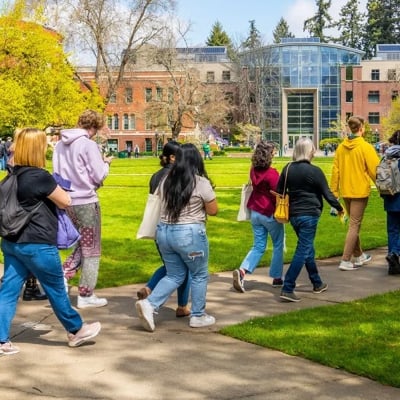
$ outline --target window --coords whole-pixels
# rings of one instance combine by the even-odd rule
[[[368,115],[368,120],[369,124],[379,124],[380,122],[380,116],[379,112],[370,112]]]
[[[129,119],[128,114],[124,114],[123,117],[123,128],[124,130],[128,130],[129,128]]]
[[[227,102],[231,105],[234,103],[234,94],[231,92],[226,92],[225,94],[225,98]]]
[[[109,115],[107,117],[107,127],[110,129],[112,129],[112,117],[113,116]]]
[[[129,129],[134,130],[136,130],[136,118],[135,114],[130,114],[129,121]]]
[[[126,89],[125,87],[125,99],[126,103],[132,103],[133,99],[133,92],[131,87],[127,87]]]
[[[174,97],[174,89],[172,88],[168,88],[168,103],[171,104],[172,104]]]
[[[346,91],[346,102],[352,103],[353,101],[353,91]]]
[[[380,70],[378,69],[372,69],[371,72],[371,80],[375,81],[379,81],[380,79]]]
[[[351,66],[346,66],[346,77],[345,79],[349,81],[353,80],[353,67]]]
[[[152,100],[152,89],[150,88],[146,88],[145,91],[145,101],[147,102],[151,102]]]
[[[113,117],[113,130],[118,130],[119,128],[119,118],[118,114],[114,114]]]
[[[227,71],[222,71],[222,80],[226,82],[226,81],[230,81],[231,79],[231,75],[229,70]]]
[[[211,83],[215,82],[215,72],[213,71],[208,71],[207,74],[207,83]]]
[[[398,96],[398,90],[393,90],[392,93],[391,97],[392,101],[393,101],[397,100]]]
[[[157,87],[156,90],[156,97],[157,101],[162,101],[163,99],[163,89],[159,87]]]
[[[115,103],[117,102],[116,93],[112,93],[109,100],[109,103]]]
[[[145,116],[145,129],[147,130],[151,130],[152,128],[152,123],[151,119],[150,114],[146,113]]]
[[[391,81],[395,81],[396,79],[396,70],[394,69],[388,69],[388,80]]]
[[[346,113],[346,120],[347,122],[349,118],[353,116],[353,113],[348,113],[350,112]]]
[[[379,91],[369,91],[368,94],[368,102],[371,103],[379,103],[380,98],[380,94]]]

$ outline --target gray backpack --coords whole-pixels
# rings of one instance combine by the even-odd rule
[[[399,164],[400,158],[391,158],[385,155],[381,160],[377,168],[376,175],[376,187],[381,195],[393,195],[400,192],[400,173]]]

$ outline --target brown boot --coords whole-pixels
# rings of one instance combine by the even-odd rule
[[[140,300],[146,299],[151,293],[151,289],[147,287],[144,287],[137,291],[137,298]]]
[[[189,316],[191,312],[188,306],[187,305],[185,306],[178,306],[176,310],[176,317],[181,318],[179,317],[184,317]]]

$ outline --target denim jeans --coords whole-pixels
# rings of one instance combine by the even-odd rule
[[[393,253],[400,254],[400,212],[394,211],[387,211],[387,225],[388,247],[388,253]]]
[[[272,237],[273,248],[269,273],[270,277],[277,278],[281,278],[283,270],[283,258],[284,236],[284,225],[277,222],[272,216],[268,217],[252,210],[251,213],[251,221],[254,239],[252,247],[242,262],[240,267],[251,273],[255,270],[267,247],[268,234]]]
[[[156,311],[166,302],[170,296],[184,281],[189,272],[191,276],[191,316],[202,316],[205,312],[207,287],[208,281],[208,268],[209,248],[205,225],[203,223],[189,224],[169,224],[159,223],[157,229],[156,238],[158,246],[165,264],[167,275],[161,279],[148,298],[149,301]]]
[[[3,282],[0,288],[0,342],[5,342],[9,340],[9,332],[11,324],[16,312],[16,307],[21,290],[26,279],[31,273],[39,280],[47,296],[55,314],[61,323],[68,332],[77,332],[82,326],[82,320],[78,312],[71,307],[70,301],[65,289],[62,267],[58,249],[52,245],[43,244],[15,243],[2,239],[1,248],[4,255],[4,271]]]
[[[295,290],[296,282],[302,268],[305,264],[310,280],[314,287],[318,287],[323,283],[319,275],[315,260],[315,254],[314,243],[319,217],[315,216],[300,216],[298,217],[291,217],[290,222],[293,227],[298,239],[296,249],[288,270],[286,273],[283,286],[282,291],[291,293]]]

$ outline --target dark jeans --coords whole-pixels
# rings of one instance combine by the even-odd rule
[[[388,247],[388,253],[396,253],[398,256],[400,253],[400,212],[388,211],[387,214],[387,225]]]
[[[287,272],[286,273],[282,290],[284,292],[293,292],[296,286],[296,281],[302,269],[303,265],[305,265],[310,279],[314,287],[318,287],[323,283],[319,275],[315,260],[314,238],[315,238],[319,217],[315,216],[300,216],[298,217],[291,217],[290,222],[293,227],[298,239],[296,249],[291,263]]]

